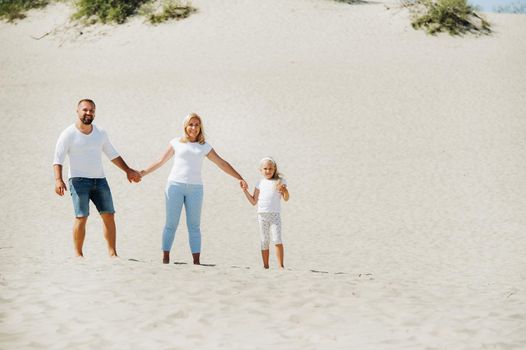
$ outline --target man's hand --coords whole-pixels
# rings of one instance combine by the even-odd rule
[[[137,171],[133,169],[128,169],[130,170],[126,172],[128,180],[131,184],[131,182],[136,182],[136,183],[140,182],[142,178],[141,174]]]
[[[65,192],[66,190],[67,192],[67,188],[63,180],[61,179],[57,179],[55,185],[55,191],[59,196],[63,196]]]

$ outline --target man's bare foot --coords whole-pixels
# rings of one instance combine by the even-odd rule
[[[163,264],[169,264],[170,260],[169,254],[171,253],[168,251],[163,251],[163,261],[162,259]]]

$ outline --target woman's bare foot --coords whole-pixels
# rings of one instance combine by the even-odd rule
[[[163,264],[169,264],[170,260],[169,254],[171,253],[168,251],[163,251]]]

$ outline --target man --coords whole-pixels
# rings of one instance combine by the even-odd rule
[[[55,192],[62,197],[67,189],[62,176],[62,170],[66,155],[69,155],[69,185],[76,217],[73,229],[73,240],[76,257],[83,257],[83,247],[86,225],[89,214],[89,200],[94,203],[102,218],[104,227],[104,235],[108,245],[108,252],[111,257],[116,257],[116,230],[114,218],[114,208],[111,193],[103,171],[101,153],[102,152],[118,167],[126,172],[128,181],[139,182],[142,176],[135,170],[130,168],[120,156],[111,143],[105,131],[92,123],[95,117],[95,103],[89,99],[82,99],[77,106],[77,114],[78,118],[75,123],[64,130],[57,141],[54,157]]]

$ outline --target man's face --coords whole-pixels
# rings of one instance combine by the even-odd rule
[[[89,102],[85,101],[84,101],[79,104],[79,105],[77,109],[77,113],[79,118],[83,124],[88,125],[90,125],[93,121],[95,117],[95,106]]]

